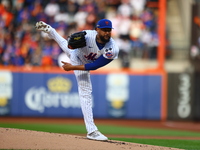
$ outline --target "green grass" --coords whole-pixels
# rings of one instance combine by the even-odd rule
[[[101,132],[105,134],[120,135],[118,134],[125,135],[139,135],[160,136],[172,136],[193,137],[200,137],[200,132],[194,132],[184,131],[172,130],[156,129],[138,128],[132,127],[114,126],[108,125],[110,126],[104,125],[99,125],[98,127]],[[0,127],[13,128],[40,131],[58,133],[79,134],[86,134],[86,130],[84,124],[50,124],[26,123],[0,123]],[[146,139],[126,138],[115,138],[109,137],[109,138],[114,140],[130,142],[137,143],[153,145],[169,147],[185,149],[190,150],[200,150],[200,141],[196,140],[181,140],[151,139]]]
[[[56,124],[46,124],[30,123],[32,124],[24,123],[16,123],[12,124],[8,123],[0,123],[0,127],[14,128],[23,129],[39,131],[49,132],[60,133],[67,133],[71,134],[74,133],[78,133],[83,134],[81,133],[86,133],[85,128],[85,126],[83,125],[72,125]]]

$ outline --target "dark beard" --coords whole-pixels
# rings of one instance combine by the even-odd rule
[[[110,37],[109,39],[106,39],[102,36],[99,37],[102,42],[105,43],[109,42],[110,41]]]

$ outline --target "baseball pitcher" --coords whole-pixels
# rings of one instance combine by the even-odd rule
[[[56,32],[56,30],[49,25],[41,21],[36,23],[36,29],[48,33],[49,37],[55,40],[70,59],[70,63],[62,61],[62,67],[65,71],[69,71],[74,70],[75,75],[77,80],[81,107],[82,111],[87,132],[87,138],[94,140],[108,140],[108,138],[98,131],[98,129],[94,122],[93,116],[92,105],[92,86],[90,78],[90,70],[95,70],[106,65],[118,57],[119,49],[111,36],[111,32],[113,28],[111,20],[105,19],[100,19],[97,24],[95,30],[87,30],[75,33],[70,36],[68,40],[65,39]]]

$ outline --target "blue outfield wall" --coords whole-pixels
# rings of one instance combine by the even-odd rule
[[[138,119],[150,119],[161,120],[161,86],[162,75],[140,75],[118,74],[91,74],[91,77],[93,89],[93,113],[95,118],[115,118]],[[82,117],[82,114],[79,100],[77,84],[74,74],[36,73],[10,72],[12,78],[11,83],[5,83],[7,89],[10,86],[12,93],[8,100],[10,104],[5,107],[9,107],[9,111],[6,115],[0,112],[0,115],[19,116],[49,117]],[[0,110],[4,107],[1,105]]]

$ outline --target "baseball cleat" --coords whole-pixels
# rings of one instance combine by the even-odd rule
[[[87,134],[87,138],[92,140],[96,140],[105,141],[109,139],[97,130],[89,134]]]
[[[51,26],[47,24],[42,21],[40,21],[36,23],[35,28],[40,31],[45,31],[43,32],[49,33],[51,28]]]

